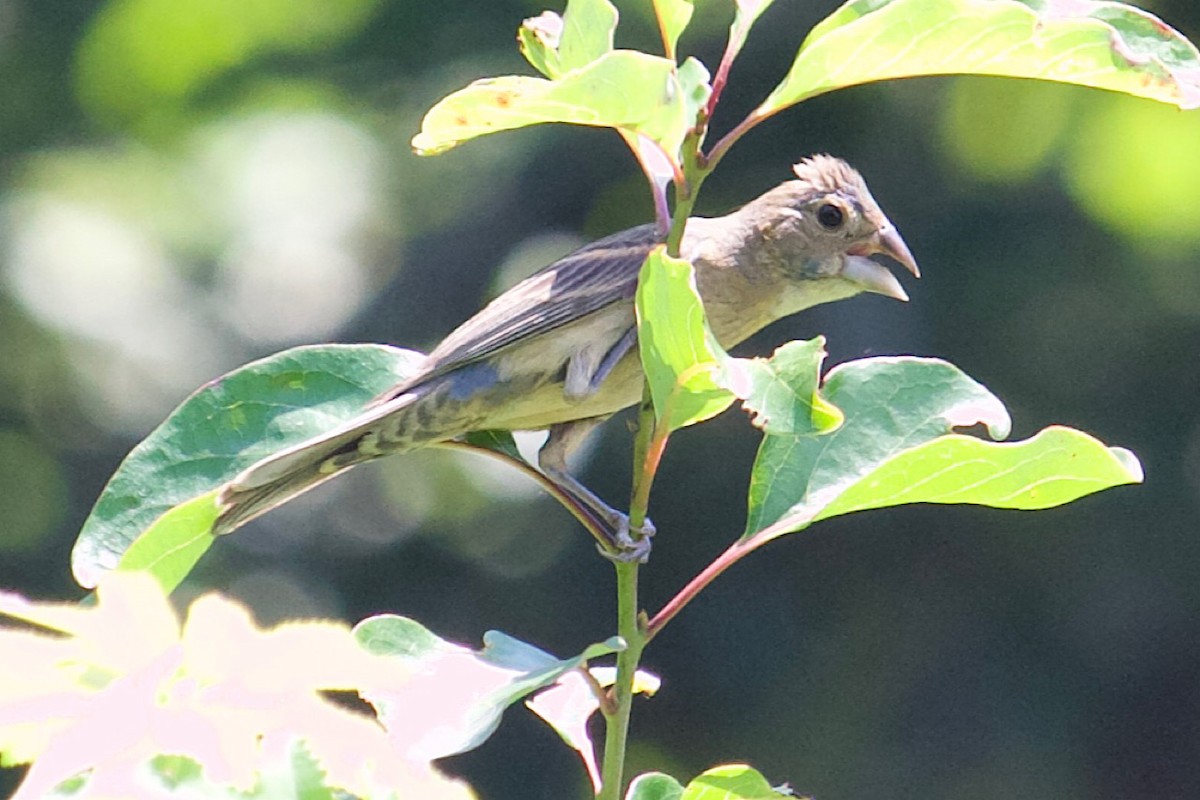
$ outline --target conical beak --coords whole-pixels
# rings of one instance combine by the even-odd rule
[[[876,233],[873,252],[881,253],[891,257],[902,265],[915,277],[920,278],[920,270],[911,252],[895,227],[888,223]]]
[[[886,267],[871,260],[867,256],[878,254],[886,255],[897,261],[916,277],[920,278],[920,270],[912,254],[894,226],[887,222],[865,243],[850,251],[843,270],[843,277],[859,285],[866,291],[891,297],[906,302],[908,297],[899,281]]]
[[[901,284],[888,268],[868,258],[857,255],[846,256],[841,272],[842,278],[860,287],[861,290],[890,297],[905,302],[909,299]]]

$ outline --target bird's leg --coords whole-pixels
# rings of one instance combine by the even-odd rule
[[[644,563],[649,557],[650,539],[656,530],[648,518],[639,530],[631,530],[628,516],[612,508],[568,472],[566,458],[605,417],[595,417],[551,426],[549,437],[539,452],[538,460],[541,471],[593,514],[607,527],[611,544],[611,551],[600,550],[607,557],[619,561]]]

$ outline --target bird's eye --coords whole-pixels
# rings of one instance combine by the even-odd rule
[[[838,228],[844,223],[845,217],[843,210],[836,205],[829,203],[821,205],[817,212],[817,220],[823,227],[830,230],[834,230]]]

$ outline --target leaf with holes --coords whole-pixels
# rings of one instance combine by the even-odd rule
[[[611,128],[650,139],[674,160],[693,120],[687,116],[696,93],[707,87],[683,86],[672,60],[639,52],[615,50],[554,80],[524,76],[505,76],[479,80],[439,101],[426,115],[411,145],[419,155],[435,155],[481,135],[546,123],[568,123]]]
[[[803,43],[787,76],[754,113],[762,118],[811,97],[840,88],[876,81],[930,75],[969,74],[1041,79],[1112,90],[1188,108],[1200,107],[1200,53],[1186,37],[1149,13],[1121,3],[1098,0],[850,0],[814,28]]]

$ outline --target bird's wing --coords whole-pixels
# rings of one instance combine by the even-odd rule
[[[568,324],[615,302],[631,299],[635,293],[640,268],[651,248],[661,240],[653,225],[644,225],[623,231],[592,243],[549,265],[505,292],[446,337],[430,355],[421,373],[389,390],[375,402],[380,402],[405,392],[413,385],[461,366],[490,356],[505,348]]]

